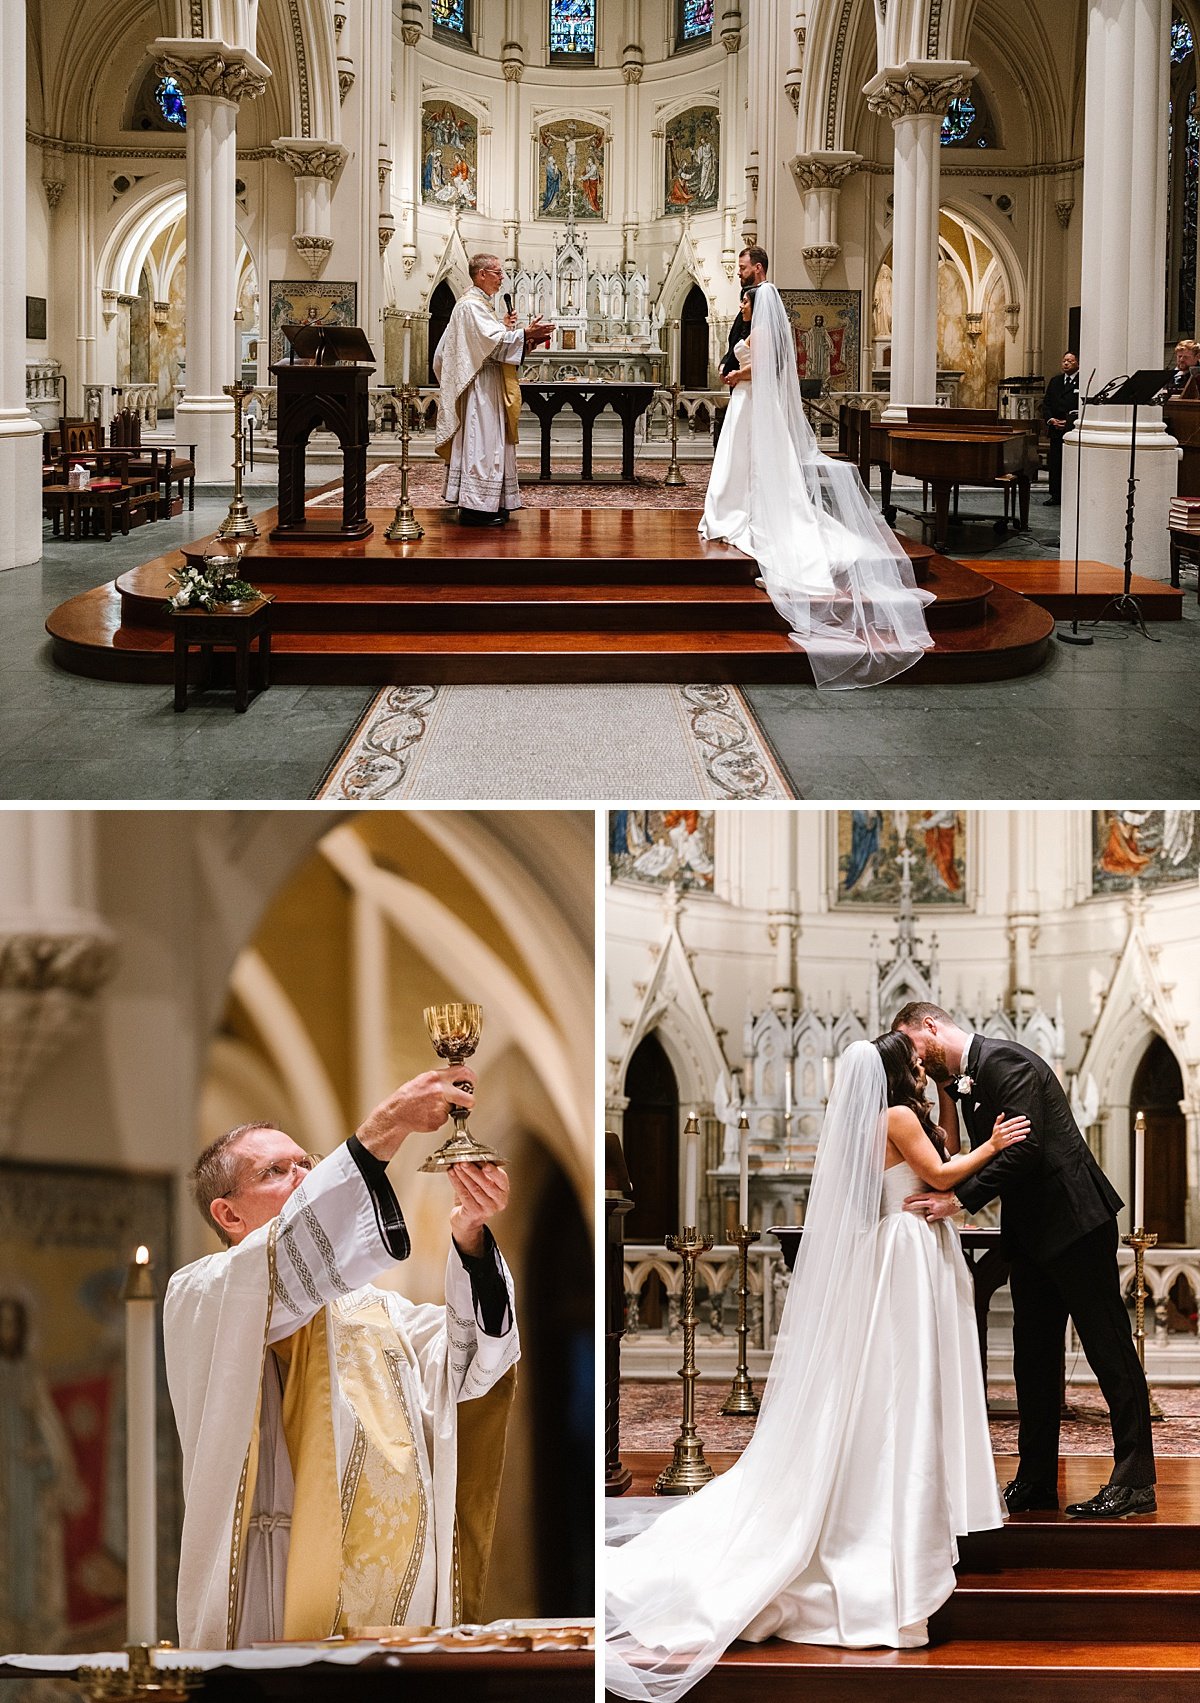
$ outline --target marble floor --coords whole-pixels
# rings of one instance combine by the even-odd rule
[[[1030,678],[979,686],[894,688],[872,693],[817,694],[811,688],[747,687],[747,698],[798,796],[811,800],[907,799],[1180,801],[1200,798],[1200,695],[1196,689],[1200,615],[1189,574],[1183,621],[1156,624],[1152,643],[1125,626],[1102,625],[1086,650],[1055,643],[1048,666]],[[57,603],[218,524],[228,510],[229,490],[215,489],[197,497],[196,511],[103,545],[47,539],[41,564],[0,574],[0,799],[305,799],[311,796],[375,693],[369,688],[275,685],[239,717],[225,692],[194,698],[186,715],[173,714],[170,687],[99,682],[63,673],[51,663],[42,623]],[[1058,513],[1035,491],[1030,534],[997,540],[989,526],[975,524],[950,537],[949,553],[971,558],[1056,556]],[[273,502],[274,488],[262,484],[247,491],[252,512]],[[964,511],[995,506],[983,493],[963,493]]]

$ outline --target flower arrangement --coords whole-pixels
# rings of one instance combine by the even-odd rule
[[[237,543],[232,556],[221,554],[205,555],[199,565],[189,564],[169,576],[168,585],[176,588],[165,607],[170,612],[200,608],[210,613],[220,607],[237,607],[242,603],[264,596],[259,589],[240,577],[240,561],[246,545]]]

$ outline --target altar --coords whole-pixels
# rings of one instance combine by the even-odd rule
[[[540,466],[538,482],[554,482],[551,465],[551,432],[554,419],[565,408],[570,408],[581,420],[583,435],[581,472],[577,475],[562,475],[557,482],[596,482],[593,470],[593,433],[596,417],[610,406],[622,424],[622,451],[620,476],[610,482],[633,483],[636,478],[634,466],[634,437],[636,422],[649,408],[658,387],[652,382],[632,383],[613,381],[594,383],[578,380],[544,383],[523,381],[521,385],[522,399],[538,419],[540,427]]]

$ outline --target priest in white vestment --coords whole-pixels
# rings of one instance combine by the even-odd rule
[[[504,278],[498,257],[481,253],[469,260],[471,287],[456,304],[434,355],[433,368],[441,389],[434,449],[448,464],[445,499],[459,507],[459,521],[466,526],[500,525],[521,505],[517,480],[516,447],[521,398],[518,369],[528,351],[550,337],[553,328],[537,318],[522,331],[511,312],[502,317],[494,302]]]
[[[232,1649],[260,1640],[321,1638],[356,1627],[455,1623],[463,1619],[464,1578],[486,1567],[503,1456],[503,1432],[519,1348],[511,1278],[486,1223],[507,1204],[508,1178],[497,1166],[456,1166],[449,1174],[455,1193],[443,1306],[419,1305],[372,1283],[409,1254],[408,1234],[385,1167],[409,1133],[432,1133],[447,1119],[449,1103],[470,1104],[474,1074],[460,1067],[424,1073],[392,1094],[345,1144],[319,1162],[271,1125],[241,1125],[207,1150],[192,1175],[198,1204],[228,1247],[173,1274],[163,1308],[166,1369],[182,1445],[185,1505],[178,1592],[180,1647]],[[474,1454],[459,1433],[473,1428]]]

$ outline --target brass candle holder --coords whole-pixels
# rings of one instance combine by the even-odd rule
[[[726,1415],[755,1415],[759,1410],[760,1398],[755,1391],[748,1369],[748,1248],[760,1239],[760,1233],[740,1224],[732,1239],[739,1250],[738,1332],[738,1362],[732,1385],[720,1412]]]
[[[406,375],[400,387],[392,386],[392,392],[399,405],[400,461],[401,493],[392,520],[384,535],[390,541],[411,542],[419,540],[425,535],[423,526],[416,519],[409,495],[409,443],[410,439],[409,410],[410,383]],[[406,345],[410,338],[413,315],[409,313],[402,316]]]
[[[424,1020],[435,1050],[452,1067],[461,1065],[476,1052],[482,1029],[482,1007],[477,1004],[453,1002],[424,1008]],[[476,1141],[466,1128],[470,1107],[451,1105],[450,1112],[455,1132],[418,1168],[423,1172],[444,1172],[456,1164],[469,1163],[505,1164],[503,1158],[493,1149]]]
[[[157,1703],[183,1703],[203,1687],[204,1670],[181,1666],[157,1667],[153,1660],[154,1651],[174,1649],[168,1641],[157,1644],[129,1644],[125,1646],[129,1661],[128,1669],[108,1667],[80,1667],[76,1675],[76,1682],[93,1703],[140,1703],[147,1698]]]
[[[1144,1373],[1145,1369],[1145,1302],[1149,1292],[1146,1287],[1144,1265],[1146,1249],[1156,1246],[1158,1238],[1156,1233],[1147,1232],[1144,1227],[1139,1227],[1131,1233],[1121,1236],[1122,1244],[1134,1249],[1135,1267],[1135,1317],[1136,1325],[1134,1337],[1139,1359]]]
[[[242,482],[244,466],[242,440],[243,414],[243,398],[247,393],[240,380],[231,385],[222,386],[223,393],[232,398],[234,405],[234,424],[232,436],[234,445],[233,476],[234,480],[233,495],[227,516],[214,535],[220,538],[258,538],[259,530],[249,514],[242,490]]]
[[[686,487],[686,481],[682,473],[678,458],[678,408],[681,386],[677,379],[670,385],[671,407],[671,460],[663,484],[668,487]]]
[[[683,1362],[679,1375],[683,1381],[683,1408],[680,1434],[675,1441],[672,1462],[659,1476],[655,1485],[656,1495],[690,1495],[714,1478],[713,1470],[705,1459],[695,1422],[695,1386],[699,1376],[695,1358],[695,1269],[698,1256],[712,1248],[712,1238],[700,1235],[695,1227],[685,1227],[680,1235],[667,1235],[666,1247],[680,1256],[683,1269],[682,1302]]]

